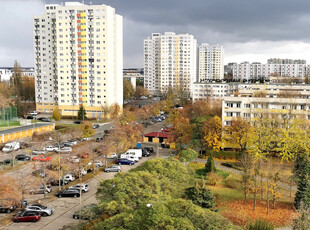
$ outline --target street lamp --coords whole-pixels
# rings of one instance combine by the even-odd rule
[[[61,174],[60,176],[61,163],[60,156],[61,158],[60,151],[60,145],[58,141],[54,141],[57,143],[58,146],[59,160],[58,164],[59,163],[58,169],[59,183],[59,192],[61,189]],[[52,137],[49,137],[49,140],[52,141],[53,140]]]

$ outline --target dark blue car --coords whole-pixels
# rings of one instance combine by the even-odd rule
[[[117,162],[117,164],[122,165],[120,164],[128,165],[132,165],[136,162],[126,159],[118,159]]]

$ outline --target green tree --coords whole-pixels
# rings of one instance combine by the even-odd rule
[[[309,158],[310,157],[305,154],[298,154],[295,160],[294,165],[294,173],[297,183],[297,191],[295,195],[295,204],[294,204],[296,209],[299,209],[302,202],[304,203],[305,207],[310,207],[310,162]]]
[[[59,108],[55,108],[53,111],[53,118],[55,121],[59,121],[61,119],[61,115],[58,109]]]
[[[193,203],[203,208],[212,209],[213,209],[214,205],[215,205],[214,201],[214,197],[210,190],[210,189],[207,188],[204,182],[205,181],[202,181],[202,185],[199,185],[197,182],[196,185],[193,187],[187,188],[185,193],[185,197],[191,200],[192,200]]]
[[[22,70],[20,64],[15,60],[13,69],[13,73],[11,79],[10,79],[12,86],[13,84],[14,90],[14,95],[17,96],[23,96],[24,90],[23,92],[22,85],[23,81]]]
[[[216,170],[215,164],[212,154],[212,152],[208,158],[207,163],[206,161],[205,167],[206,173],[215,172]]]
[[[186,150],[182,150],[179,157],[179,160],[183,162],[188,162],[192,161],[198,157],[198,153],[195,150],[191,149],[184,149]]]
[[[87,118],[86,115],[86,111],[83,105],[84,104],[81,104],[78,112],[78,120],[83,120],[83,121]]]
[[[305,230],[310,229],[310,208],[305,206],[302,202],[298,211],[300,215],[299,216],[298,218],[294,220],[293,229],[294,230]]]
[[[123,82],[123,99],[126,100],[130,98],[134,95],[134,91],[132,83],[129,81],[124,79]]]

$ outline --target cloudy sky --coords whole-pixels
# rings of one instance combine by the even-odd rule
[[[155,32],[163,33],[167,31],[172,31],[178,33],[188,33],[193,34],[199,43],[222,44],[225,50],[225,62],[259,61],[265,63],[267,59],[272,57],[281,58],[306,59],[310,64],[310,38],[309,34],[310,24],[310,1],[306,0],[212,0],[85,0],[85,4],[107,4],[116,8],[116,12],[124,17],[124,67],[143,67],[143,40]],[[61,3],[66,1],[54,0],[0,0],[1,13],[0,18],[0,66],[12,66],[15,59],[23,66],[33,66],[32,17],[41,14],[46,3]]]

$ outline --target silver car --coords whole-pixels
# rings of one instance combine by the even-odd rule
[[[53,212],[52,208],[50,208],[40,204],[31,204],[26,207],[26,211],[33,211],[38,212],[42,215],[40,216],[49,216],[53,214]]]
[[[63,153],[71,153],[72,152],[72,148],[70,147],[61,147],[61,148],[56,150],[57,153],[60,153],[58,152]]]
[[[30,189],[30,194],[44,194],[44,186],[40,186],[39,188],[35,189]],[[49,186],[46,186],[45,189],[45,193],[50,193],[52,190],[53,189]]]
[[[120,165],[112,165],[112,166],[105,168],[105,170],[103,171],[108,172],[120,172],[122,170]]]
[[[88,184],[81,184],[81,187],[80,184],[75,184],[77,185],[70,186],[69,189],[73,189],[80,190],[80,188],[82,192],[88,192],[89,191],[89,187]]]

